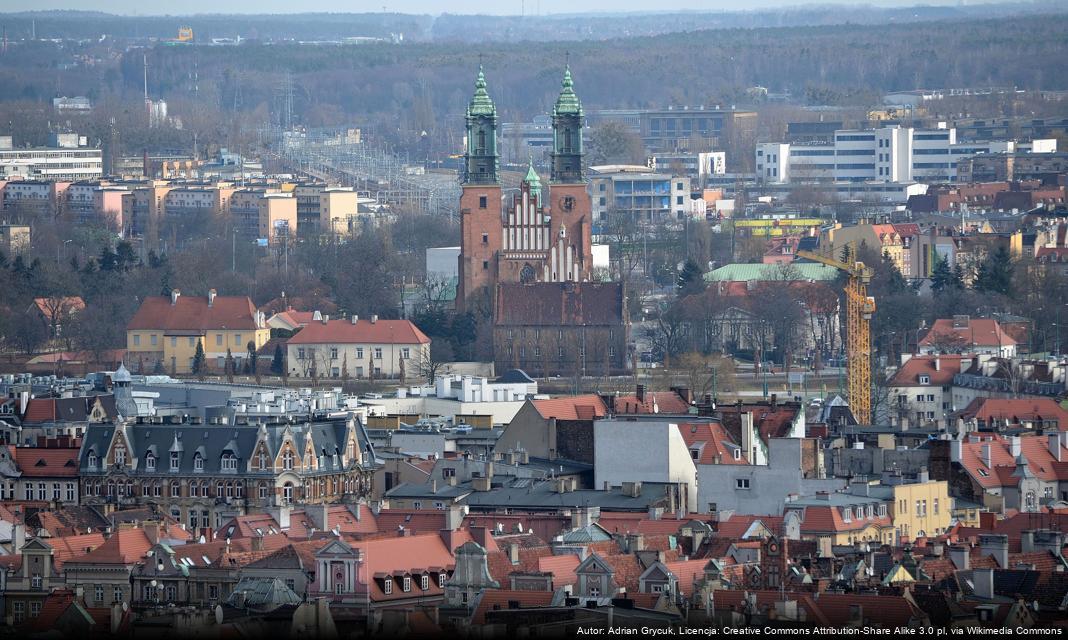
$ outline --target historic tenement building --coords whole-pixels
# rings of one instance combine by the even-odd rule
[[[549,180],[545,186],[532,165],[512,196],[505,198],[500,180],[496,111],[480,68],[474,95],[466,112],[466,146],[461,200],[461,253],[459,259],[458,310],[494,317],[494,360],[499,368],[519,366],[542,375],[622,372],[626,366],[627,324],[622,283],[590,283],[593,259],[591,236],[592,208],[584,169],[582,132],[585,118],[569,69],[565,70],[562,88],[552,112],[553,142]]]
[[[283,422],[259,425],[126,423],[91,425],[86,434],[79,462],[83,504],[154,505],[195,531],[201,528],[215,528],[233,516],[285,505],[353,501],[370,495],[374,456],[362,425],[354,418],[298,423]]]

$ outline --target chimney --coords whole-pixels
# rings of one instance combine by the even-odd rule
[[[1050,433],[1048,436],[1048,448],[1053,459],[1058,462],[1062,462],[1065,461],[1062,456],[1061,437],[1061,433]]]
[[[519,544],[515,543],[508,544],[508,553],[509,559],[512,565],[518,565],[520,560],[519,551]]]
[[[994,570],[989,568],[975,569],[973,572],[973,582],[975,595],[984,599],[992,599],[994,596],[994,588],[993,584]]]
[[[991,445],[988,443],[984,443],[981,447],[981,460],[988,469],[992,468],[991,459]]]
[[[949,557],[955,568],[960,571],[968,570],[970,567],[970,551],[968,547],[954,546],[949,549]]]
[[[940,371],[941,369],[941,364],[940,357],[936,355],[934,359],[934,367],[935,371]]]
[[[1031,530],[1026,530],[1021,533],[1021,553],[1029,553],[1034,551],[1035,549],[1034,545],[1035,531]]]
[[[263,551],[264,536],[261,534],[253,536],[251,542],[251,547],[252,551]]]
[[[1022,450],[1020,436],[1010,436],[1010,445],[1011,455],[1015,458],[1020,456]]]
[[[325,504],[319,504],[315,505],[308,505],[305,509],[307,515],[315,528],[324,531],[330,528],[329,523],[329,505]]]
[[[12,554],[20,554],[26,542],[26,528],[24,524],[16,522],[12,528]]]
[[[352,316],[351,314],[350,320],[353,325],[357,325],[359,317],[357,314],[353,314]]]
[[[145,522],[142,526],[144,533],[150,544],[155,545],[159,543],[161,535],[161,526],[159,522]]]
[[[180,297],[181,293],[179,289],[171,289],[171,297],[172,303],[171,301],[172,306],[176,305],[179,297]]]
[[[209,308],[213,307],[214,300],[217,295],[217,290],[213,288],[209,289],[207,298],[208,300],[208,306]]]
[[[646,386],[640,384],[636,386],[636,395],[638,403],[640,404],[645,402],[646,392]]]
[[[980,547],[982,556],[993,556],[999,567],[1003,569],[1008,568],[1008,537],[1004,534],[984,534],[979,536]]]
[[[118,635],[118,632],[121,627],[124,614],[123,606],[123,602],[114,602],[111,606],[110,627],[110,631],[113,636]]]
[[[370,317],[370,322],[373,324],[377,323],[378,317],[376,314],[372,314]]]
[[[465,514],[464,506],[455,505],[450,505],[446,513],[445,524],[445,529],[451,531],[460,530]]]
[[[775,410],[777,406],[777,394],[773,392],[770,396],[770,409]]]

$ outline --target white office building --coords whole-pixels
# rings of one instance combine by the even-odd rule
[[[832,143],[797,144],[759,143],[756,147],[757,178],[764,183],[816,182],[862,182],[925,183],[950,182],[956,180],[958,160],[979,154],[1009,152],[1027,147],[1041,152],[1049,146],[1039,141],[1017,145],[1014,141],[1001,141],[958,143],[954,128],[915,129],[895,125],[872,130],[837,130]]]

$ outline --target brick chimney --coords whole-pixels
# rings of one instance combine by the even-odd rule
[[[179,289],[171,289],[171,302],[172,306],[176,305],[181,293]]]
[[[640,384],[636,386],[636,397],[639,404],[644,403],[646,396],[646,386]]]

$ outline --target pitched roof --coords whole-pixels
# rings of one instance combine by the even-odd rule
[[[495,318],[495,326],[543,326],[550,327],[573,326],[621,326],[625,322],[623,285],[619,283],[586,282],[580,283],[569,282],[565,283],[544,282],[527,284],[509,283],[498,285]]]
[[[59,298],[35,298],[34,303],[41,314],[49,323],[53,320],[52,315],[53,310],[69,315],[75,312],[86,309],[86,305],[83,299],[79,296],[68,296]]]
[[[972,346],[1001,347],[1017,345],[1017,341],[1003,331],[999,323],[991,318],[969,318],[967,326],[956,326],[956,320],[950,319],[936,319],[931,328],[920,342],[920,346],[931,346],[948,336],[952,336],[961,340],[965,345]]]
[[[482,625],[486,623],[486,612],[512,608],[514,604],[519,608],[525,608],[548,607],[552,602],[554,593],[550,591],[529,591],[525,590],[515,591],[500,589],[487,589],[482,591],[479,601],[472,616],[472,625]]]
[[[201,333],[209,329],[246,330],[254,330],[258,328],[256,319],[258,313],[250,298],[243,296],[216,296],[210,306],[206,296],[179,296],[175,304],[171,303],[171,297],[153,296],[145,299],[136,313],[127,325],[127,330],[161,330],[165,335],[171,332],[192,332]]]
[[[598,394],[587,394],[576,396],[569,396],[545,400],[535,400],[531,401],[534,407],[544,419],[555,418],[559,420],[589,420],[603,417],[607,415],[607,408]]]
[[[313,322],[304,327],[295,335],[288,340],[289,344],[427,344],[432,341],[409,320],[378,320],[374,322],[360,317],[355,324],[346,319],[332,320],[325,322]]]
[[[698,456],[693,458],[695,464],[717,464],[740,465],[748,464],[746,457],[722,424],[715,422],[700,422],[702,423],[678,424],[677,428],[691,452],[698,451]],[[735,451],[739,451],[739,458],[735,458]]]
[[[125,528],[115,532],[104,542],[88,553],[71,558],[66,561],[87,564],[132,564],[144,557],[147,552],[153,545],[142,528]]]
[[[9,446],[12,458],[22,473],[22,477],[77,477],[79,449],[75,448],[51,448],[19,447]]]
[[[1014,424],[1028,422],[1057,420],[1059,430],[1068,430],[1068,410],[1063,409],[1053,398],[1033,397],[1016,399],[1000,398],[984,398],[980,397],[973,400],[959,415],[965,419],[975,419],[989,425],[996,421],[1004,421]]]
[[[645,392],[643,401],[639,401],[637,394],[621,395],[614,398],[613,409],[615,414],[650,414],[654,413],[677,414],[686,414],[689,410],[689,406],[679,394],[673,391],[666,392]]]
[[[784,270],[778,265],[752,264],[728,264],[714,270],[705,275],[705,280],[711,282],[725,281],[740,282],[785,280],[784,276],[790,276],[789,280],[822,281],[834,281],[838,276],[837,269],[823,264],[795,261],[790,264],[790,269]]]
[[[946,386],[952,382],[953,376],[961,372],[962,355],[915,355],[901,365],[888,382],[889,386]],[[918,379],[922,375],[929,376],[929,383],[921,384]]]
[[[1019,478],[1013,475],[1017,462],[1012,450],[1012,439],[999,435],[985,435],[962,441],[960,463],[967,471],[974,481],[984,488],[990,488],[1019,485]],[[1061,446],[1061,462],[1054,459],[1049,447],[1049,440],[1047,436],[1024,435],[1012,437],[1019,439],[1020,451],[1030,471],[1037,478],[1044,481],[1068,481],[1068,448]],[[985,464],[984,452],[988,446],[990,465]]]
[[[553,573],[553,585],[554,589],[567,585],[573,585],[577,583],[577,577],[575,570],[581,561],[578,555],[574,554],[566,554],[562,555],[554,555],[538,558],[538,570],[541,572]]]

